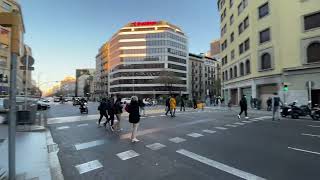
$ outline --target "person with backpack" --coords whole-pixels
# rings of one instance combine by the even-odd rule
[[[132,129],[131,140],[133,143],[138,142],[140,141],[136,138],[138,126],[140,121],[140,116],[139,107],[138,98],[137,96],[133,96],[132,95],[130,104],[127,105],[125,109],[129,114],[129,121],[132,125],[133,128]]]
[[[123,112],[123,106],[121,100],[121,99],[122,98],[118,97],[114,105],[115,113],[115,117],[116,115],[117,121],[118,121],[116,125],[115,124],[116,128],[114,128],[118,131],[119,131],[123,130],[121,128],[121,116]]]
[[[238,113],[238,118],[241,119],[241,115],[244,111],[245,115],[245,118],[248,119],[247,113],[247,109],[248,107],[247,102],[246,95],[243,95],[242,98],[239,103],[240,104],[240,108],[241,110],[239,114]]]
[[[283,103],[278,95],[278,93],[274,93],[274,95],[272,99],[272,113],[273,111],[272,117],[273,122],[275,119],[280,120],[280,104],[283,105]]]
[[[98,121],[98,127],[100,127],[100,124],[103,117],[107,118],[106,119],[106,121],[108,121],[108,117],[107,110],[108,109],[107,105],[106,98],[103,98],[98,107],[98,111],[100,112],[100,117]]]

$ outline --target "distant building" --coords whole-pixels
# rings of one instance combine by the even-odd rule
[[[214,88],[215,84],[216,75],[215,71],[216,71],[217,62],[215,59],[202,55],[198,55],[190,53],[189,54],[189,72],[188,76],[189,82],[189,99],[193,99],[205,101],[205,100],[214,98],[212,97],[217,94],[215,87]],[[220,91],[219,88],[218,91]]]
[[[219,54],[220,52],[220,40],[214,40],[214,41],[210,43],[210,57],[212,57]]]
[[[84,89],[83,89],[86,84],[87,78],[91,77],[89,76],[94,76],[95,69],[76,69],[76,77],[75,92],[75,96],[84,96]],[[89,93],[91,92],[86,92]]]
[[[76,81],[74,77],[66,77],[60,82],[60,86],[61,94],[64,96],[72,97],[75,96],[75,87]]]
[[[97,73],[101,80],[99,85],[97,85],[97,91],[107,91],[101,94],[129,96],[133,95],[146,96],[150,97],[172,93],[179,94],[188,94],[187,74],[188,72],[188,53],[187,38],[180,28],[165,21],[151,21],[149,22],[136,22],[130,23],[122,28],[104,45],[100,49],[96,59],[96,69],[102,71]],[[171,83],[172,77],[176,77],[174,83]]]

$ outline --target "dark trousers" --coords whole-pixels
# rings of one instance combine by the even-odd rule
[[[181,110],[185,111],[185,106],[183,105],[181,105],[180,111],[183,111]]]
[[[247,108],[241,108],[241,110],[239,114],[241,117],[241,115],[244,111],[246,118],[247,116]]]
[[[167,115],[170,111],[170,107],[168,106],[166,107],[166,111],[165,115]]]
[[[104,112],[100,112],[100,117],[98,123],[100,124],[103,117],[107,118],[105,119],[108,120],[108,115],[105,111],[105,114]]]
[[[111,121],[110,125],[113,126],[114,122],[114,118],[115,114],[111,112],[109,112],[109,117],[105,123],[104,125],[107,126],[105,125]]]

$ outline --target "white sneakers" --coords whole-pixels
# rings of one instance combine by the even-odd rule
[[[133,143],[141,141],[136,138],[135,138],[133,139],[132,140]]]
[[[241,119],[241,117],[242,116],[238,115],[238,119]]]
[[[249,119],[249,117],[245,117],[245,119]]]

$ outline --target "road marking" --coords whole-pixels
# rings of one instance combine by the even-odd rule
[[[76,150],[80,150],[89,148],[101,145],[105,143],[107,141],[103,140],[95,140],[97,141],[93,141],[84,143],[76,144],[75,146]]]
[[[156,116],[148,116],[151,118],[158,117]]]
[[[76,126],[80,127],[89,126],[87,125],[89,124],[80,124]]]
[[[215,133],[216,133],[216,131],[208,130],[202,130],[203,132],[212,134]]]
[[[121,153],[118,153],[117,156],[122,160],[127,160],[138,156],[141,155],[132,150],[129,150]]]
[[[101,163],[97,160],[93,160],[95,161],[91,161],[86,163],[80,164],[75,166],[76,169],[78,170],[79,174],[83,174],[90,171],[98,169],[103,167]]]
[[[192,137],[197,138],[203,136],[202,134],[196,133],[191,133],[189,134],[186,135]]]
[[[229,128],[221,127],[215,127],[216,129],[223,130],[227,130]]]
[[[243,171],[232,167],[216,161],[212,160],[200,155],[194,153],[183,149],[179,149],[181,150],[177,150],[176,152],[187,157],[205,164],[223,171],[233,175],[244,179],[255,180],[265,180],[265,179],[249,173]]]
[[[236,123],[233,124],[240,125],[245,125],[245,123],[236,122]]]
[[[303,133],[301,135],[307,136],[316,137],[320,138],[320,135],[316,135]]]
[[[320,128],[320,126],[309,125],[307,126],[318,128]]]
[[[169,139],[169,141],[176,143],[180,143],[185,141],[187,140],[179,137],[177,137]]]
[[[68,126],[62,126],[55,129],[60,130],[68,129],[71,127]]]
[[[146,145],[146,147],[152,150],[156,150],[155,151],[163,148],[167,146],[164,145],[159,143],[153,143],[155,144]]]
[[[247,123],[252,123],[252,121],[242,121],[240,122]]]
[[[239,127],[236,125],[227,124],[227,125],[224,126],[231,127]]]
[[[308,153],[320,155],[320,153],[319,152],[315,152],[301,149],[292,147],[287,147],[290,149],[303,152],[307,152]]]
[[[165,115],[160,115],[160,117],[163,117],[167,115]]]

